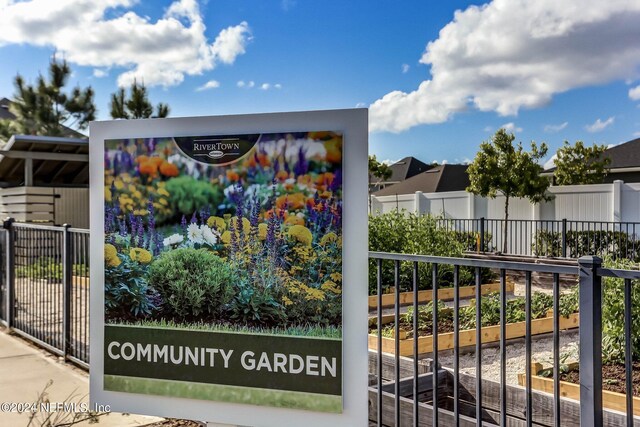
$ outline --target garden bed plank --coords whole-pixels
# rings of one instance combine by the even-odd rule
[[[476,285],[464,286],[459,287],[459,298],[473,298],[476,294]],[[438,299],[444,301],[449,301],[454,299],[454,288],[440,288],[438,291]],[[485,295],[492,292],[500,292],[500,282],[492,283],[481,285],[481,294]],[[422,290],[418,292],[418,303],[426,303],[432,301],[433,297],[433,290]],[[395,293],[382,294],[382,307],[391,307],[395,306]],[[413,292],[402,292],[399,297],[400,305],[408,305],[413,304]],[[378,300],[378,295],[373,295],[368,297],[368,301],[369,309],[373,309],[377,308]],[[514,292],[514,283],[507,279],[506,288],[507,292]]]
[[[626,413],[626,394],[606,390],[602,390],[602,399],[603,407],[621,412]],[[531,380],[532,388],[553,395],[554,391],[554,386],[553,379],[536,375],[532,375]],[[569,383],[571,382],[560,381],[560,396],[573,399],[579,402],[580,398],[580,388],[579,384]],[[640,398],[633,396],[633,408],[634,416],[640,416]],[[525,374],[518,374],[518,383],[523,387],[525,383]]]
[[[537,335],[545,333],[553,332],[553,317],[544,317],[546,318],[532,320],[531,325],[532,335]],[[500,341],[500,325],[482,327],[482,343],[488,343]],[[519,322],[506,325],[506,338],[510,339],[524,337],[526,328],[526,322]],[[459,331],[459,347],[472,346],[476,344],[476,329],[468,329]],[[454,332],[449,333],[438,334],[438,350],[444,350],[453,349],[454,345]],[[423,337],[418,337],[418,353],[421,354],[433,352],[433,336],[425,336]],[[566,318],[560,316],[560,329],[570,329],[579,327],[579,314],[575,313]],[[413,356],[413,342],[414,338],[400,339],[400,356]],[[395,354],[395,340],[391,338],[382,337],[382,351],[388,353]],[[373,350],[377,350],[377,343],[378,339],[377,335],[368,334],[369,349]]]
[[[393,380],[395,373],[395,356],[383,352],[381,355],[382,357],[382,374],[383,380]],[[414,374],[414,359],[402,356],[399,357],[400,374],[400,378],[412,377]],[[377,376],[377,352],[369,349],[369,373]],[[417,360],[418,369],[417,370],[419,375],[429,372],[429,359]]]
[[[532,393],[533,413],[533,422],[545,426],[554,426],[554,407],[553,396],[534,389]],[[524,419],[526,414],[526,391],[524,387],[511,385],[507,385],[507,414],[515,417]],[[560,401],[561,426],[580,426],[580,405],[578,401],[563,396]],[[500,412],[500,383],[490,380],[482,379],[482,406]],[[617,427],[626,424],[626,416],[619,412],[606,409],[603,412],[603,426],[608,427]],[[459,385],[471,399],[475,399],[476,391],[476,377],[468,374],[459,373]],[[640,427],[640,418],[634,418],[634,427]],[[442,368],[450,372],[454,371],[448,368]]]

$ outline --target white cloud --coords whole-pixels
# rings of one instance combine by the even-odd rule
[[[568,122],[566,121],[562,123],[557,125],[545,125],[544,128],[544,132],[551,133],[559,132],[559,131],[563,130],[568,126]]]
[[[635,101],[636,101],[640,100],[640,85],[630,89],[628,93],[629,98]]]
[[[271,85],[268,83],[263,83],[260,88],[263,90],[267,90],[270,89]]]
[[[407,64],[402,64],[402,72],[403,74],[407,73],[410,69],[410,66]]]
[[[487,5],[469,7],[465,10],[456,12],[452,21],[440,30],[438,39],[428,44],[420,62],[430,66],[431,78],[424,81],[413,92],[392,91],[372,104],[370,118],[372,130],[399,132],[421,124],[439,123],[449,120],[454,114],[466,110],[494,111],[504,116],[516,115],[521,108],[536,108],[547,104],[554,95],[576,88],[630,78],[637,78],[640,64],[640,25],[640,1],[614,0],[606,2],[599,0],[494,0]],[[581,64],[577,73],[576,64]]]
[[[282,85],[278,83],[277,83],[272,86],[276,89],[281,89],[282,87]]]
[[[396,163],[402,159],[390,160],[392,159],[384,159],[386,160],[382,160],[380,163],[388,165],[391,165]]]
[[[103,69],[99,69],[97,68],[93,70],[93,76],[97,78],[102,78],[107,76],[108,75],[108,71]]]
[[[592,133],[599,132],[603,130],[614,123],[615,118],[613,116],[603,121],[599,118],[593,123],[589,125],[585,126],[585,128],[588,132]]]
[[[491,126],[487,126],[482,130],[485,132],[492,132],[493,128]]]
[[[634,137],[640,137],[640,131],[637,131],[632,134]]]
[[[255,86],[255,82],[254,81],[250,81],[246,82],[242,80],[239,80],[237,83],[237,87],[242,88],[252,88]]]
[[[28,1],[0,0],[0,46],[12,44],[27,44],[54,48],[70,62],[82,66],[122,68],[126,70],[118,76],[118,85],[128,86],[136,79],[148,86],[161,85],[165,87],[180,84],[187,75],[200,75],[221,63],[230,64],[243,53],[250,38],[250,29],[246,22],[223,29],[211,44],[204,32],[206,28],[197,0],[177,0],[171,3],[162,17],[153,22],[147,17],[136,14],[131,8],[136,4],[137,0],[32,0]]]
[[[237,82],[237,87],[241,88],[245,86],[245,82],[241,80]]]
[[[196,91],[201,91],[218,88],[220,87],[220,83],[218,81],[214,80],[210,80],[203,85],[197,88]]]
[[[355,106],[355,108],[363,108],[367,106],[367,104],[363,102],[358,102]]]
[[[501,127],[499,127],[510,133],[518,133],[523,131],[524,130],[520,127],[519,127],[512,122],[511,122],[503,124]]]

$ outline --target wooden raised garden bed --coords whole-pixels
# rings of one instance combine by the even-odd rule
[[[553,332],[553,316],[532,320],[531,325],[532,335],[536,335]],[[500,325],[482,327],[481,335],[483,344],[500,341]],[[525,337],[526,321],[506,325],[506,339]],[[459,330],[459,347],[476,345],[476,329]],[[438,334],[438,351],[454,349],[454,332]],[[413,356],[414,338],[406,338],[406,334],[400,333],[400,356]],[[579,313],[573,313],[568,318],[560,317],[560,329],[564,330],[579,327]],[[429,353],[433,351],[433,336],[418,337],[418,354]],[[382,352],[395,354],[395,338],[382,337]],[[377,350],[378,335],[368,334],[368,341],[369,349]],[[389,323],[395,321],[392,317],[387,319]]]
[[[626,413],[626,394],[606,390],[602,390],[602,403],[604,408],[618,411]],[[532,388],[536,390],[552,394],[554,393],[554,383],[552,378],[543,377],[538,375],[532,374],[531,380]],[[564,381],[559,381],[560,391],[560,396],[580,401],[580,385]],[[640,398],[633,396],[633,408],[634,416],[640,416]],[[525,386],[526,380],[526,373],[518,374],[518,382],[520,386]],[[538,363],[532,363],[532,372],[539,373],[542,369],[542,365]]]
[[[464,286],[459,287],[459,297],[462,299],[475,297],[476,293],[476,285]],[[454,288],[440,288],[438,291],[438,299],[444,301],[449,301],[454,299]],[[500,282],[481,285],[481,294],[484,295],[494,292],[500,292]],[[433,290],[423,290],[418,292],[418,303],[422,304],[432,301],[433,294]],[[395,293],[382,294],[382,307],[391,307],[395,306]],[[413,292],[401,292],[399,300],[400,305],[407,305],[413,303]],[[368,303],[369,309],[373,309],[377,308],[378,295],[373,295],[368,297]],[[514,292],[514,284],[511,280],[507,279],[506,286],[506,292]]]

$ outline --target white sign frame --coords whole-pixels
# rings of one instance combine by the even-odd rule
[[[256,427],[309,426],[351,427],[367,425],[368,414],[367,283],[368,243],[367,210],[368,178],[368,109],[337,110],[159,119],[103,121],[90,123],[90,230],[91,234],[90,281],[90,404],[109,404],[113,411]],[[343,133],[343,304],[343,414],[331,414],[301,410],[108,391],[103,390],[104,351],[104,141],[109,139],[229,134],[322,131],[339,131]]]

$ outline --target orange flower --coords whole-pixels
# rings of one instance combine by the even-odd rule
[[[270,162],[271,164],[269,157],[265,154],[264,153],[260,153],[259,155],[258,153],[258,161],[261,167],[266,167],[270,166]]]
[[[326,161],[333,163],[340,163],[342,159],[342,145],[341,140],[337,138],[334,138],[324,142],[324,144],[326,151]]]
[[[332,195],[333,194],[329,191],[324,191],[318,195],[323,199],[327,199],[331,197]]]
[[[317,177],[316,182],[319,186],[330,186],[334,179],[334,174],[330,172],[326,172],[323,174],[321,174]]]
[[[289,173],[283,170],[281,170],[277,172],[276,177],[279,181],[284,181],[289,178]]]
[[[313,197],[309,197],[306,202],[307,207],[312,208],[314,208],[316,204],[315,199]]]
[[[137,163],[140,164],[147,162],[149,158],[145,155],[141,155],[137,157],[136,160]]]
[[[312,178],[310,175],[306,174],[305,175],[301,175],[297,177],[297,181],[299,185],[302,185],[310,187],[313,182]]]
[[[159,170],[162,175],[166,177],[174,177],[178,176],[179,172],[178,167],[173,164],[165,161],[160,165]]]
[[[238,173],[232,170],[227,170],[226,173],[227,179],[230,181],[235,182],[239,180],[240,178]]]
[[[139,167],[140,173],[146,175],[153,177],[157,176],[157,172],[158,168],[157,165],[151,162],[147,161],[148,162],[141,163]]]
[[[294,193],[280,196],[276,199],[276,208],[280,210],[281,209],[287,209],[294,210],[301,209],[305,207],[305,196],[301,193]]]
[[[148,161],[152,163],[158,168],[164,161],[161,157],[155,156],[148,158]]]
[[[304,226],[305,225],[305,221],[303,218],[299,217],[296,215],[288,215],[284,222],[285,224],[290,225],[300,225]]]

